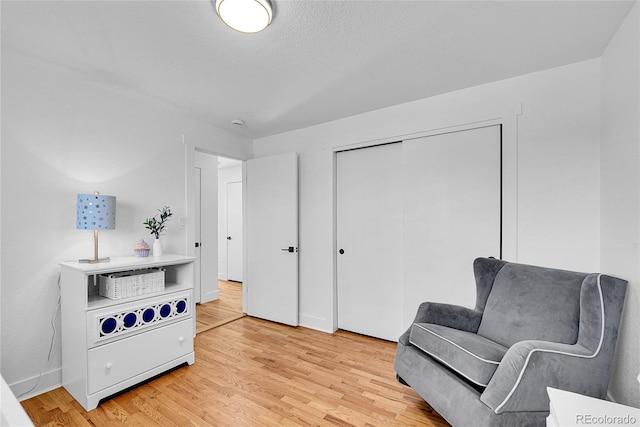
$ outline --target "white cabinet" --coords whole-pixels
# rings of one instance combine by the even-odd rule
[[[61,272],[62,367],[63,387],[87,410],[95,409],[100,400],[182,364],[194,364],[195,308],[193,296],[195,258],[177,255],[165,255],[158,257],[139,258],[135,257],[112,258],[110,263],[84,264],[76,262],[60,262]],[[165,289],[159,292],[122,299],[109,299],[99,294],[99,276],[149,268],[163,268],[165,276]]]

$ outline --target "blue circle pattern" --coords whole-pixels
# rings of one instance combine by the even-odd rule
[[[138,317],[136,313],[134,312],[130,312],[125,315],[123,319],[124,327],[126,328],[130,328],[134,326],[137,322]]]
[[[102,321],[101,330],[104,335],[107,335],[112,333],[116,330],[117,324],[117,320],[113,317],[108,317]]]
[[[147,308],[143,313],[143,321],[144,323],[148,323],[154,320],[155,316],[155,310],[152,308]]]
[[[176,309],[178,313],[183,313],[186,309],[187,305],[185,300],[181,300],[183,301],[178,301],[176,304]]]
[[[160,316],[163,318],[167,318],[171,313],[171,307],[169,304],[165,304],[161,307],[160,312]]]
[[[138,329],[154,325],[160,322],[168,321],[178,317],[184,317],[189,315],[188,304],[188,298],[182,298],[167,302],[137,308],[118,313],[114,313],[108,314],[98,319],[99,325],[99,338],[104,338],[128,332],[134,329]]]

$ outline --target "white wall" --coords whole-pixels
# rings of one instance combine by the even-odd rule
[[[610,392],[613,400],[640,408],[640,387],[636,379],[640,368],[640,130],[640,5],[637,3],[602,55],[602,114],[601,183],[601,265],[603,271],[620,277],[629,281],[624,312],[620,329],[613,376],[610,386]]]
[[[441,95],[287,133],[271,136],[254,142],[254,155],[258,157],[291,151],[299,152],[300,234],[300,323],[327,332],[335,329],[334,306],[334,148],[381,139],[401,139],[405,135],[477,122],[503,122],[505,126],[505,185],[508,189],[505,202],[505,258],[509,260],[583,271],[599,271],[599,222],[600,61],[596,59],[546,71]],[[474,292],[474,284],[464,284],[463,292]]]
[[[219,169],[218,174],[218,255],[218,278],[224,280],[228,280],[227,263],[227,184],[231,182],[242,182],[242,166],[236,166]]]
[[[10,51],[2,51],[2,148],[1,189],[2,201],[1,284],[1,373],[17,395],[29,390],[35,383],[40,372],[45,373],[33,395],[61,383],[60,336],[56,336],[51,362],[46,363],[53,330],[50,322],[55,312],[59,293],[57,282],[59,271],[57,262],[93,256],[92,233],[75,229],[76,193],[99,192],[117,197],[116,230],[101,232],[100,237],[100,254],[111,256],[133,255],[133,244],[142,237],[150,241],[150,236],[141,223],[165,204],[172,208],[174,215],[163,238],[165,252],[186,253],[186,230],[178,229],[178,217],[188,217],[186,195],[186,148],[184,143],[202,147],[236,158],[246,159],[252,155],[250,141],[189,117],[157,99],[90,80],[86,75]],[[59,314],[52,322],[59,331]]]

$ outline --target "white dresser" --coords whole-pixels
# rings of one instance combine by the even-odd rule
[[[195,308],[193,296],[195,258],[178,255],[165,255],[158,257],[134,257],[112,258],[109,263],[85,264],[76,261],[60,263],[61,271],[62,372],[63,386],[87,411],[96,408],[100,400],[182,364],[194,364]],[[99,295],[99,276],[135,271],[150,268],[162,268],[165,276],[165,289],[158,292],[119,299],[112,299]]]

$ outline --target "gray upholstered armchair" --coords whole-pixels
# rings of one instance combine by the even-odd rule
[[[610,276],[566,271],[507,262],[490,258],[477,258],[473,264],[477,290],[475,309],[436,303],[423,303],[408,331],[400,337],[395,362],[395,369],[399,380],[410,386],[453,426],[543,426],[549,411],[549,402],[546,392],[547,386],[601,398],[606,397],[627,282]]]

